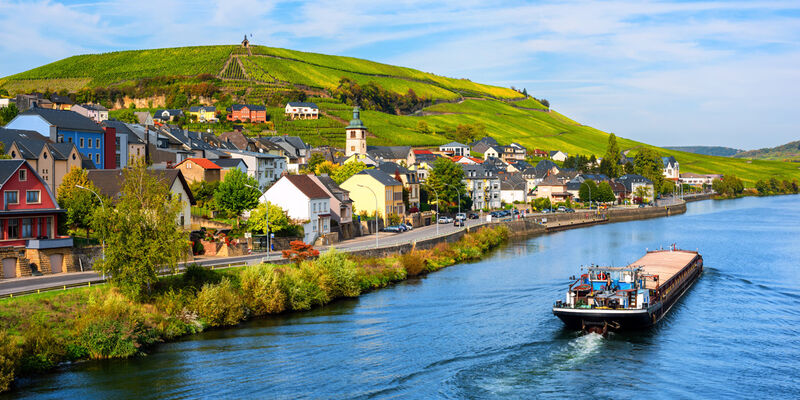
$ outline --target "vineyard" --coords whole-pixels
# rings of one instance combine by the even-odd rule
[[[225,70],[221,75],[221,78],[226,79],[244,80],[248,78],[245,74],[236,58],[231,58]]]

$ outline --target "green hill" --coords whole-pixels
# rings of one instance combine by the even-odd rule
[[[371,133],[370,144],[432,146],[451,141],[453,132],[459,124],[483,124],[487,133],[503,144],[517,141],[530,149],[561,150],[569,153],[603,156],[609,134],[576,122],[511,89],[475,83],[465,79],[448,78],[417,70],[348,57],[334,56],[259,46],[244,49],[239,46],[204,46],[166,49],[115,52],[103,54],[74,56],[24,72],[0,79],[0,86],[12,94],[37,90],[65,91],[74,92],[86,88],[102,92],[122,91],[125,96],[161,96],[169,101],[176,92],[189,93],[189,102],[201,99],[194,92],[198,83],[210,85],[211,95],[203,98],[223,108],[234,101],[267,104],[276,134],[299,135],[312,144],[344,145],[343,127],[350,118],[351,106],[329,96],[344,77],[360,85],[375,83],[388,92],[399,96],[414,91],[426,107],[409,115],[365,109],[361,116]],[[663,154],[675,156],[684,172],[737,174],[751,186],[756,180],[771,177],[800,178],[798,164],[775,161],[738,159],[697,154],[671,149],[655,148]],[[283,118],[282,102],[300,95],[307,96],[320,106],[324,118],[310,121],[288,121]],[[620,147],[633,151],[648,144],[620,138]],[[420,121],[425,121],[430,129],[420,129]],[[221,131],[228,126],[211,127]],[[114,104],[121,104],[118,96]]]
[[[800,141],[794,141],[783,145],[771,148],[764,148],[756,150],[747,151],[736,154],[734,157],[738,158],[755,159],[769,160],[792,161],[796,162],[800,161]]]
[[[666,146],[663,148],[668,149],[682,151],[696,154],[716,156],[730,157],[735,155],[744,151],[744,150],[737,149],[728,147],[716,146]]]

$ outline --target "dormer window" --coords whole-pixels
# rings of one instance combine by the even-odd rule
[[[19,181],[26,181],[27,179],[27,170],[23,169],[20,169],[19,172]]]

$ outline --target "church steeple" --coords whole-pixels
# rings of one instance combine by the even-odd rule
[[[345,155],[348,156],[355,154],[366,154],[367,150],[366,141],[366,133],[367,129],[360,118],[360,110],[358,106],[355,106],[353,110],[353,117],[346,129],[346,142]]]

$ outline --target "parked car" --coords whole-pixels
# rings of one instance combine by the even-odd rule
[[[387,226],[382,229],[382,231],[387,232],[397,233],[401,233],[402,231],[398,226],[392,225],[394,226]]]
[[[408,230],[408,228],[403,224],[396,224],[398,225],[393,225],[395,226],[401,230],[401,232],[409,231]]]
[[[463,227],[465,224],[463,219],[455,219],[453,223],[454,226],[459,227]]]
[[[638,207],[639,208],[645,208],[647,205],[643,203],[640,203]]]
[[[474,213],[469,213],[467,216],[468,219],[479,219],[479,215],[478,214],[473,212]]]
[[[570,208],[566,208],[565,211],[567,213],[574,213],[575,211],[574,209]]]
[[[413,230],[413,226],[411,224],[407,223],[405,223],[401,224],[407,228],[407,230]]]
[[[442,224],[446,224],[451,223],[455,220],[451,217],[445,216],[441,216],[438,221],[438,223]]]
[[[464,213],[457,213],[455,219],[458,220],[462,220],[466,219],[466,214]]]
[[[564,206],[559,206],[557,209],[558,212],[566,212],[566,207]]]

